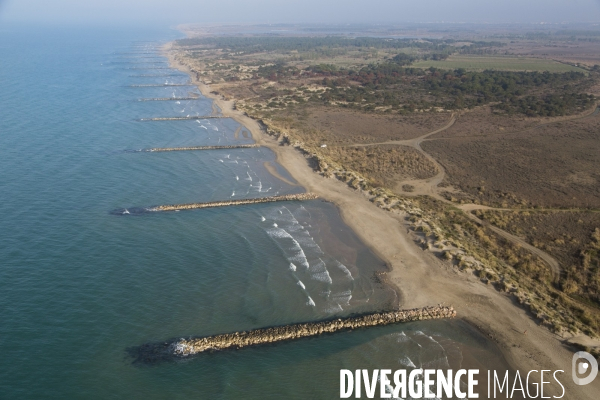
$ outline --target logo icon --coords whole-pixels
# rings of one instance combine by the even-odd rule
[[[590,354],[584,351],[580,351],[575,353],[572,360],[572,377],[575,384],[580,385],[586,385],[592,382],[596,377],[598,373],[598,363],[596,359]],[[589,375],[586,377],[579,377],[589,372]]]

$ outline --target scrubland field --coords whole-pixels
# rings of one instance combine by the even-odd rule
[[[189,38],[176,42],[176,58],[189,67],[197,79],[225,99],[234,99],[237,108],[258,121],[283,144],[298,147],[318,174],[340,179],[384,209],[403,213],[415,233],[415,242],[432,251],[458,271],[468,271],[484,282],[512,295],[540,323],[561,334],[597,336],[600,331],[599,262],[600,158],[600,116],[597,111],[600,88],[600,34],[596,31],[535,30],[515,33],[511,30],[467,31],[406,30],[366,31],[364,37],[344,32],[315,32],[293,36],[266,34],[258,28],[237,35],[232,27],[188,28]]]

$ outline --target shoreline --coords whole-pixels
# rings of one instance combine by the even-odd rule
[[[541,326],[522,308],[517,306],[510,297],[482,283],[475,276],[455,271],[434,255],[419,248],[408,231],[408,224],[404,218],[406,214],[386,211],[369,202],[363,194],[354,190],[344,183],[334,178],[325,178],[314,172],[304,155],[291,146],[283,146],[273,137],[266,134],[259,122],[236,110],[234,100],[226,100],[212,91],[210,87],[197,79],[194,72],[177,60],[169,43],[163,47],[163,54],[168,58],[170,66],[190,75],[191,82],[198,87],[203,96],[212,100],[214,105],[220,108],[222,115],[233,119],[248,129],[257,145],[267,147],[275,153],[277,162],[308,192],[314,193],[337,207],[344,222],[389,268],[386,281],[397,290],[400,308],[417,308],[435,304],[454,305],[459,317],[474,327],[496,344],[501,354],[514,369],[525,371],[545,369],[566,371],[560,376],[568,397],[595,399],[600,385],[599,381],[587,386],[576,386],[570,378],[571,360],[574,352],[564,347],[562,338]],[[560,387],[549,386],[551,394],[561,395]]]

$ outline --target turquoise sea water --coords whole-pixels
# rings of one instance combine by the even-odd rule
[[[249,349],[204,355],[180,361],[152,364],[135,363],[126,350],[147,343],[321,319],[387,308],[397,300],[394,291],[379,284],[373,274],[386,268],[342,222],[335,207],[321,200],[127,216],[110,215],[113,209],[303,192],[302,187],[289,185],[269,174],[263,163],[268,162],[293,181],[267,148],[187,152],[145,153],[128,151],[156,147],[250,144],[233,119],[143,122],[138,119],[211,114],[211,103],[206,99],[174,101],[137,101],[144,98],[197,96],[197,90],[190,86],[136,87],[131,85],[187,84],[188,76],[170,69],[157,50],[160,44],[179,36],[172,30],[65,29],[9,27],[0,32],[0,230],[0,399],[58,398],[223,399],[323,399],[339,397],[339,369],[479,366],[504,362],[490,344],[461,321],[443,321],[383,327]]]

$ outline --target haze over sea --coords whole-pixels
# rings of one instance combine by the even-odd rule
[[[203,355],[181,361],[151,364],[133,363],[127,348],[175,338],[216,334],[386,309],[397,303],[396,293],[374,277],[386,267],[343,223],[334,205],[318,200],[134,215],[111,215],[111,209],[265,196],[303,192],[302,187],[290,185],[270,174],[263,164],[268,161],[281,175],[293,181],[267,148],[154,153],[127,151],[158,147],[252,144],[252,139],[231,119],[140,122],[140,118],[211,115],[213,105],[192,86],[133,87],[137,85],[187,84],[188,76],[170,68],[158,50],[161,43],[180,37],[176,31],[140,29],[60,29],[13,26],[0,30],[0,186],[0,398],[82,398],[205,399],[332,398],[339,396],[339,368],[451,368],[503,364],[494,347],[461,321],[437,321],[374,328],[261,347]],[[198,100],[136,101],[141,98],[194,97]]]

